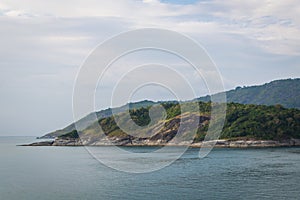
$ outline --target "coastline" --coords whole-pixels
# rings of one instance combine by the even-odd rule
[[[175,147],[186,146],[194,148],[209,148],[213,147],[218,148],[257,148],[280,147],[295,147],[300,146],[300,139],[291,139],[282,141],[270,140],[228,140],[224,139],[220,140],[213,140],[209,141],[192,143],[186,142],[172,143],[174,142],[152,141],[148,141],[138,142],[132,141],[128,142],[127,140],[118,141],[110,140],[102,140],[98,142],[89,143],[86,141],[82,141],[79,139],[70,138],[66,139],[58,139],[50,141],[46,141],[36,142],[29,144],[18,145],[21,146],[78,146],[117,146],[136,147],[151,146],[155,147],[164,146],[173,146]]]

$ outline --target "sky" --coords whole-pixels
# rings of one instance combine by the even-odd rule
[[[262,0],[245,1],[197,0],[182,1],[176,0],[116,0],[112,1],[88,0],[54,0],[50,1],[38,0],[1,0],[0,5],[0,96],[0,135],[31,135],[40,136],[48,132],[64,127],[73,121],[72,106],[72,92],[77,73],[90,52],[98,45],[109,38],[120,33],[141,28],[161,28],[176,31],[194,39],[204,48],[219,69],[226,90],[241,86],[257,85],[279,79],[300,77],[300,19],[300,5],[297,0],[276,1]],[[125,68],[140,59],[138,63],[149,61],[153,58],[178,64],[181,62],[170,56],[146,52],[142,55],[137,55],[127,58]],[[168,98],[164,91],[157,92],[149,87],[145,92],[137,92],[137,100],[144,98],[155,100],[159,100]],[[105,93],[96,94],[97,107],[100,109],[110,106],[104,101]],[[111,72],[113,78],[118,69],[117,65]],[[204,90],[199,90],[198,95],[206,94]],[[184,63],[180,68],[184,70]]]

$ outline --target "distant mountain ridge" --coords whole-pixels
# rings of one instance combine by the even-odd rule
[[[243,104],[270,105],[274,105],[279,104],[287,108],[295,108],[300,109],[300,77],[295,79],[291,79],[277,80],[261,85],[256,86],[240,87],[226,92],[227,102],[231,102]],[[138,109],[144,107],[150,106],[155,104],[164,103],[162,102],[156,102],[144,100],[139,102],[131,103],[127,105],[116,108],[114,108],[114,113],[119,113],[124,112],[127,108],[129,106],[130,109]],[[75,130],[75,126],[73,122],[72,124],[68,126],[63,129],[52,132],[45,135],[40,138],[53,138],[70,132]],[[80,127],[87,127],[95,122],[93,120],[92,114],[90,114],[85,117],[79,120]],[[96,112],[98,119],[109,117],[112,115],[112,111],[110,108]],[[210,96],[204,96],[194,100],[207,102],[210,100]]]
[[[261,85],[256,86],[240,87],[235,88],[237,89],[231,90],[226,92],[227,102],[231,102],[243,104],[267,105],[274,105],[279,104],[287,108],[295,108],[300,109],[300,77],[295,79],[291,79],[277,80]],[[206,97],[201,97],[196,100],[198,100],[206,102],[210,100],[210,96],[204,96]]]

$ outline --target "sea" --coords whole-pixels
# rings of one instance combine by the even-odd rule
[[[22,146],[16,146],[36,141],[34,137],[0,137],[0,200],[40,200],[81,199],[85,200],[106,199],[150,200],[159,199],[163,200],[188,199],[300,199],[300,148],[227,149],[215,148],[204,158],[199,158],[199,148],[190,148],[178,159],[171,164],[159,170],[147,173],[131,173],[119,171],[106,166],[93,157],[85,147],[58,147],[46,146],[42,147]],[[127,151],[153,151],[156,147],[129,147]],[[109,154],[110,147],[96,147],[100,153],[103,149],[104,154]]]

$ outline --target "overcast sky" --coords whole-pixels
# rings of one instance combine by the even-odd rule
[[[245,1],[199,0],[201,1],[189,0],[183,2],[174,0],[130,0],[126,1],[120,0],[107,1],[93,0],[54,0],[50,1],[38,0],[0,0],[0,91],[1,95],[0,102],[0,135],[34,135],[39,136],[56,129],[62,128],[72,122],[72,92],[75,79],[80,66],[91,51],[101,42],[121,32],[142,28],[163,28],[180,32],[194,39],[204,47],[219,69],[226,89],[230,89],[240,86],[261,84],[277,79],[300,77],[300,66],[300,5],[297,0],[274,1],[261,0]],[[165,99],[164,93],[149,93],[148,99]],[[99,94],[100,98],[106,94]],[[103,104],[98,107],[107,107]]]

